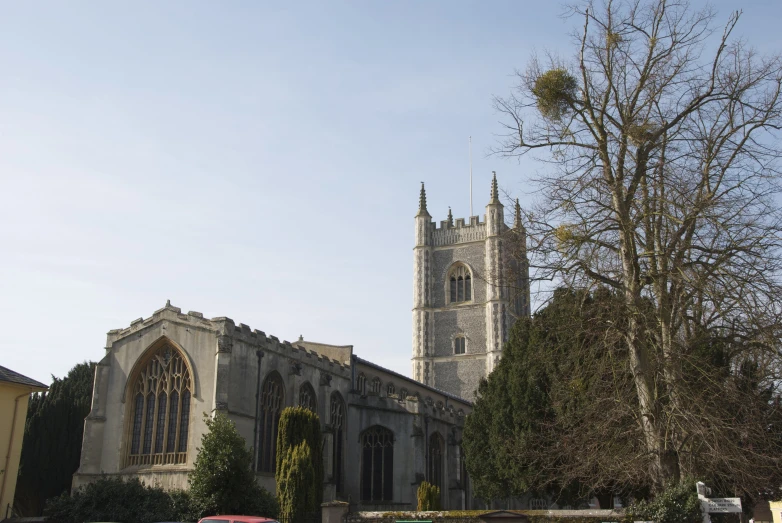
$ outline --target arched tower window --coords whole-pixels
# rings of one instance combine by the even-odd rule
[[[310,410],[315,413],[317,413],[317,400],[315,392],[312,386],[306,381],[300,388],[299,395],[299,406],[304,407]]]
[[[263,384],[261,395],[261,401],[259,421],[258,460],[257,471],[271,473],[275,472],[276,452],[276,443],[280,414],[284,404],[284,387],[282,378],[276,371],[272,371],[266,378]]]
[[[363,432],[360,439],[362,448],[361,462],[361,501],[393,501],[393,455],[394,439],[393,434],[389,429],[379,426],[374,426]]]
[[[344,489],[344,444],[346,433],[345,406],[340,394],[336,391],[331,394],[330,417],[330,423],[333,430],[332,453],[333,458],[332,469],[332,476],[336,489],[336,493],[342,493]]]
[[[454,338],[454,354],[466,354],[466,338],[461,335]]]
[[[472,280],[470,271],[466,265],[459,263],[453,266],[449,271],[447,279],[448,283],[448,303],[454,303],[467,302],[472,300]]]
[[[431,484],[436,486],[443,490],[443,468],[444,442],[442,436],[436,432],[429,437],[428,476],[428,480]]]
[[[193,387],[191,374],[182,353],[169,343],[164,342],[141,362],[137,366],[131,374],[129,406],[131,423],[129,429],[126,465],[165,465],[186,463],[189,428],[190,407]]]

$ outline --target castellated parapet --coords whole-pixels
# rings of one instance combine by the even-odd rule
[[[461,218],[455,220],[455,225],[448,220],[441,221],[438,228],[436,222],[431,222],[431,229],[433,245],[436,247],[476,241],[484,241],[486,238],[486,226],[485,222],[481,222],[479,216],[470,216],[470,223],[465,223],[465,219]]]
[[[244,323],[235,324],[233,319],[226,317],[217,317],[210,319],[205,319],[202,313],[194,311],[183,314],[180,308],[173,306],[168,301],[166,306],[156,311],[148,318],[139,318],[131,322],[128,328],[110,330],[107,334],[107,342],[106,349],[110,350],[115,343],[131,335],[142,336],[146,331],[160,322],[164,322],[160,327],[163,335],[167,329],[166,320],[171,321],[191,327],[202,329],[218,335],[218,352],[230,352],[228,345],[232,346],[234,340],[242,342],[252,347],[274,352],[284,356],[302,358],[309,358],[308,363],[320,364],[331,371],[338,371],[347,372],[349,368],[349,357],[344,362],[329,358],[326,354],[317,351],[318,344],[307,342],[303,344],[294,344],[288,341],[281,341],[275,336],[271,335],[267,336],[264,332],[257,329],[253,329]],[[221,336],[231,338],[232,342],[221,341]]]

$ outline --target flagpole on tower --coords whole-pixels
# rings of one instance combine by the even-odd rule
[[[473,202],[472,177],[473,179],[472,170],[472,163],[471,140],[471,135],[469,138],[469,152],[470,174],[470,217],[473,216]]]

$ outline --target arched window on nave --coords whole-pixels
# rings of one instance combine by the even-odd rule
[[[163,342],[138,364],[131,374],[128,402],[130,411],[126,466],[137,465],[169,465],[186,463],[190,418],[190,410],[193,387],[191,375],[183,354],[175,347],[169,343]]]
[[[261,401],[259,417],[258,438],[258,455],[257,472],[275,473],[276,449],[276,442],[281,411],[284,406],[284,386],[283,381],[279,373],[272,371],[264,381],[261,393]]]
[[[346,411],[344,402],[340,394],[336,391],[331,394],[330,415],[330,423],[333,431],[332,452],[332,468],[331,475],[338,494],[344,492],[344,453],[346,433]]]
[[[393,472],[394,436],[390,430],[381,426],[373,426],[362,433],[360,438],[362,450],[361,457],[361,501],[393,501]]]
[[[315,392],[313,388],[309,383],[310,382],[306,382],[301,385],[299,393],[299,406],[304,407],[310,410],[315,413],[317,413],[317,400]]]
[[[429,483],[438,487],[443,491],[443,461],[445,447],[443,438],[439,433],[435,432],[430,435],[429,442],[428,477]]]

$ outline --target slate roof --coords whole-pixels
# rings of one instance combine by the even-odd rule
[[[24,385],[37,388],[48,389],[48,386],[18,373],[7,368],[0,366],[0,382],[7,382]]]

